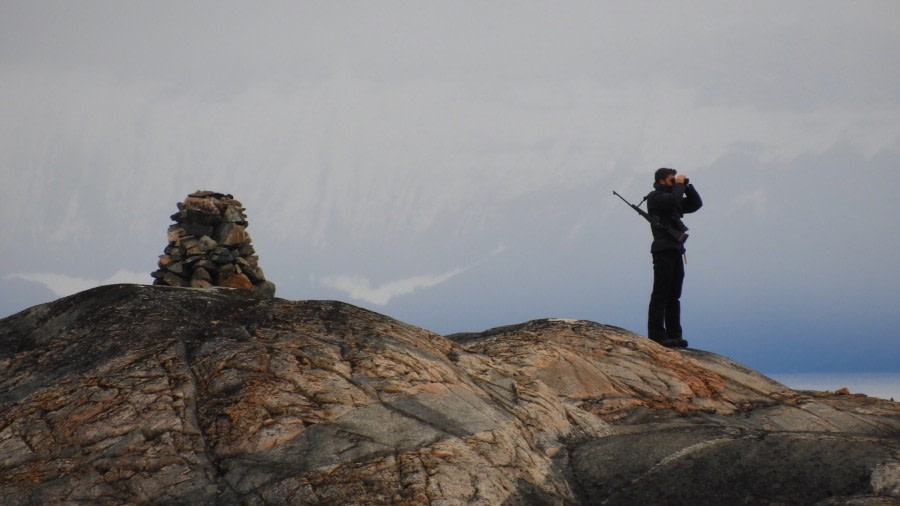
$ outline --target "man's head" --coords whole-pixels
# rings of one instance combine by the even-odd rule
[[[659,168],[655,173],[654,178],[655,182],[665,186],[675,186],[675,176],[677,172],[675,169],[669,168]]]

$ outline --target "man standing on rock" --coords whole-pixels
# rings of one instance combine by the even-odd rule
[[[683,339],[680,318],[680,299],[684,276],[683,256],[685,252],[683,241],[679,241],[677,234],[671,234],[671,228],[681,232],[688,230],[681,219],[683,214],[696,212],[703,205],[700,196],[684,174],[676,175],[677,171],[670,168],[660,168],[654,174],[654,190],[646,196],[648,213],[658,218],[663,226],[651,226],[654,239],[651,246],[651,253],[653,258],[654,282],[648,310],[648,338],[668,347],[688,347],[688,342]]]

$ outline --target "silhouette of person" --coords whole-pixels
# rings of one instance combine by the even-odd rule
[[[683,338],[680,316],[681,311],[680,304],[684,275],[684,245],[664,229],[656,226],[651,226],[653,237],[651,252],[653,260],[654,281],[648,309],[648,338],[668,347],[687,347],[688,343]],[[662,225],[684,232],[688,230],[681,219],[684,214],[696,212],[703,204],[700,196],[687,177],[670,168],[659,168],[654,175],[654,190],[646,197],[648,213],[659,218]]]

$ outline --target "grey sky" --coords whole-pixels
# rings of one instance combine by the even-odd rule
[[[10,2],[0,2],[0,169],[4,178],[0,208],[7,220],[0,242],[3,314],[94,284],[132,280],[148,282],[177,201],[198,188],[232,193],[248,207],[251,236],[280,297],[344,299],[440,332],[474,330],[546,316],[577,317],[621,325],[642,333],[650,282],[649,231],[640,218],[610,195],[613,188],[637,201],[649,190],[654,168],[671,165],[691,175],[707,205],[687,220],[691,230],[684,322],[692,343],[762,368],[892,369],[900,362],[895,316],[900,274],[892,257],[900,242],[890,231],[900,208],[893,195],[900,182],[900,70],[895,62],[900,40],[900,5],[895,2],[308,2]],[[26,279],[55,291],[39,293]],[[841,350],[852,341],[856,356]]]

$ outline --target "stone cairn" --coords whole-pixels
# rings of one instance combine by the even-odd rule
[[[207,191],[197,191],[187,196],[185,200],[177,204],[178,212],[170,216],[175,223],[168,228],[168,244],[158,262],[159,269],[151,274],[154,279],[154,285],[201,288],[224,287],[257,291],[266,296],[274,297],[275,285],[265,279],[249,235],[246,231],[248,224],[242,204],[231,195]]]

